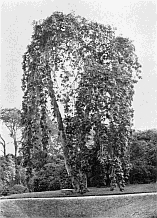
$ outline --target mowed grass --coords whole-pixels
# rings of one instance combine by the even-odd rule
[[[157,192],[157,183],[152,183],[148,184],[143,184],[127,185],[122,193],[118,188],[118,186],[114,191],[110,191],[110,188],[100,188],[92,187],[94,188],[89,188],[89,192],[83,194],[83,196],[97,196],[121,194],[127,194],[140,193]],[[82,196],[81,194],[78,194],[74,193],[70,195],[66,195],[59,190],[55,191],[53,191],[37,192],[25,193],[21,194],[17,194],[6,196],[0,197],[3,198],[15,199],[20,198],[47,198],[60,197],[79,196],[77,197]]]
[[[86,197],[60,198],[45,198],[39,199],[35,198],[15,199],[4,199],[0,201],[0,218],[61,218],[76,218],[80,217],[81,218],[157,218],[157,194],[151,192],[151,195],[147,194],[140,196],[135,195],[129,196],[125,195],[103,196],[94,196],[96,197],[90,196]]]
[[[112,192],[107,188],[89,188],[90,191],[82,196],[74,197],[64,196],[64,194],[60,191],[43,192],[29,193],[22,194],[9,196],[4,197],[0,202],[0,218],[62,218],[70,217],[71,218],[112,218],[157,218],[157,184],[144,184],[140,185],[130,185],[125,187],[125,191],[121,192],[117,189]],[[146,193],[141,195],[135,195],[127,196],[126,193],[140,193],[144,192]],[[153,192],[150,194],[146,192]]]

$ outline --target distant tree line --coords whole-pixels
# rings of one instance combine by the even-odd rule
[[[134,132],[132,142],[130,148],[130,158],[131,168],[129,177],[129,181],[131,184],[136,183],[145,183],[156,182],[157,180],[157,129],[152,129],[154,130],[136,131]]]

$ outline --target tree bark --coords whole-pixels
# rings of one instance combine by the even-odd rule
[[[17,161],[17,154],[18,146],[15,134],[13,137],[14,143],[15,155],[14,153],[15,157],[15,184],[19,184],[20,180],[19,182],[19,175]]]
[[[67,144],[67,139],[64,128],[62,117],[59,109],[58,104],[56,100],[55,94],[53,89],[53,85],[52,81],[50,81],[49,86],[49,93],[51,100],[52,100],[54,109],[55,115],[57,119],[58,127],[61,138],[61,141],[63,152],[65,164],[65,167],[67,171],[68,175],[71,179],[73,187],[74,188],[76,192],[82,193],[87,192],[87,177],[85,173],[83,173],[80,169],[77,173],[73,170],[71,165],[70,164],[69,155],[70,157],[68,143]]]
[[[0,142],[1,145],[2,143],[3,149],[3,154],[6,159],[6,145],[5,141],[1,135],[0,133],[0,140],[1,138],[2,142]]]

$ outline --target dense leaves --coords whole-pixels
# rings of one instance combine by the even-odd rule
[[[14,152],[15,157],[15,161],[16,177],[16,181],[17,185],[19,183],[18,178],[18,174],[17,163],[16,158],[17,160],[17,155],[20,142],[19,137],[21,137],[21,131],[22,127],[21,120],[21,111],[19,109],[15,108],[2,108],[0,112],[0,119],[7,128],[8,128],[10,136],[13,140],[14,147],[15,153]],[[5,142],[3,142],[3,145],[4,149],[5,150]],[[4,153],[6,152],[4,151]]]
[[[5,157],[1,156],[0,157],[0,195],[6,195],[20,193],[27,191],[26,182],[26,176],[25,169],[22,165],[22,157],[20,156],[16,157],[16,161],[15,160],[15,156],[12,154],[7,154]],[[18,171],[18,175],[16,172],[16,169]],[[20,184],[17,184],[17,180],[18,182]],[[17,165],[16,167],[15,162]]]
[[[12,156],[8,155],[7,156],[6,158],[2,157],[0,157],[0,182],[2,186],[2,187],[9,186],[14,184],[15,176],[15,164],[13,159]]]
[[[32,41],[23,57],[23,70],[22,89],[24,93],[22,108],[22,122],[24,126],[23,135],[23,144],[22,148],[26,166],[28,182],[32,175],[33,169],[37,170],[46,164],[47,151],[49,144],[50,132],[47,124],[48,122],[47,116],[49,109],[51,112],[51,119],[57,123],[58,127],[58,133],[60,137],[65,164],[68,175],[71,177],[74,188],[79,192],[83,192],[87,190],[87,174],[90,170],[89,160],[92,146],[97,147],[97,153],[99,160],[105,167],[108,165],[112,188],[117,183],[121,190],[124,185],[124,180],[128,175],[129,166],[128,151],[133,114],[131,106],[134,92],[134,85],[140,77],[140,68],[133,44],[130,40],[122,37],[115,37],[114,31],[111,27],[89,21],[84,18],[71,14],[65,15],[59,12],[55,12],[49,17],[41,22],[34,22],[34,31],[32,37]],[[34,163],[38,158],[41,165],[37,167]]]
[[[130,148],[130,156],[131,168],[128,183],[145,183],[156,182],[156,178],[157,172],[156,168],[157,162],[156,156],[157,142],[157,130],[148,130],[146,131],[139,131],[133,132],[132,141]],[[65,188],[71,188],[72,184],[64,165],[64,158],[61,151],[53,151],[53,144],[51,144],[51,148],[47,162],[42,168],[35,172],[33,172],[33,177],[29,180],[30,191],[44,191],[55,190]],[[17,157],[18,171],[19,180],[21,185],[15,185],[15,159],[14,155],[6,155],[6,157],[0,156],[0,195],[6,195],[27,192],[26,183],[25,178],[26,180],[25,168],[22,167],[23,157],[19,156]],[[88,186],[96,187],[105,186],[111,186],[111,179],[110,166],[109,162],[105,162],[105,165],[100,162],[98,158],[97,152],[99,151],[98,147],[91,146],[93,147],[90,150],[90,154],[88,158],[89,167],[90,171],[87,171]],[[55,126],[52,131],[55,132]]]
[[[145,183],[156,182],[157,180],[157,160],[156,156],[157,152],[157,131],[155,130],[147,130],[145,131],[138,131],[133,134],[133,139],[130,150],[130,158],[132,166],[130,173],[130,177],[129,179],[130,183]]]
[[[51,162],[45,165],[44,166],[41,170],[35,173],[35,174],[30,181],[30,185],[32,189],[32,191],[40,192],[41,191],[48,191],[57,190],[65,188],[71,188],[72,186],[70,178],[69,178],[65,168],[63,160],[58,163]]]

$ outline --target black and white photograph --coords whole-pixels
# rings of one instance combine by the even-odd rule
[[[1,0],[1,26],[0,99],[0,218],[140,218],[157,218],[157,0],[13,0]]]

